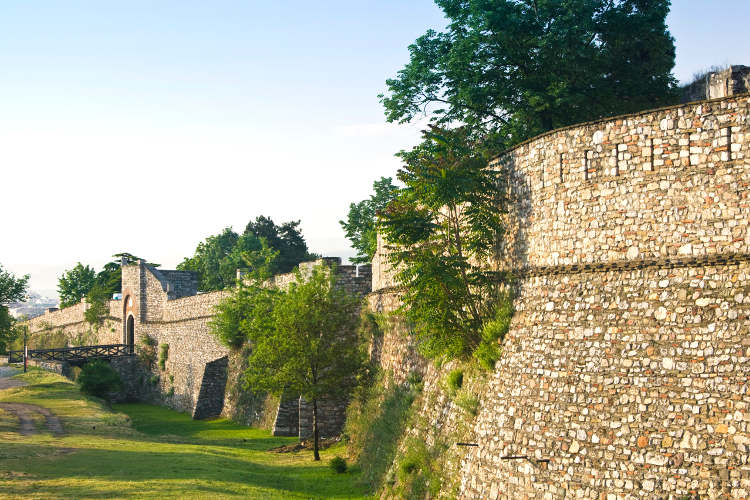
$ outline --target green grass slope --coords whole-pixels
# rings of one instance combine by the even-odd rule
[[[283,454],[271,453],[267,449],[296,441],[292,438],[272,437],[267,431],[243,427],[222,419],[207,421],[192,421],[188,416],[163,408],[139,404],[116,405],[111,410],[98,400],[82,396],[75,385],[60,376],[39,371],[19,375],[29,386],[0,391],[0,401],[29,403],[47,407],[61,419],[66,433],[58,438],[47,432],[42,419],[35,419],[38,434],[23,436],[16,432],[18,421],[11,413],[0,410],[0,497],[11,498],[213,498],[367,498],[357,470],[338,475],[328,468],[327,460],[345,451],[339,446],[323,451],[321,462],[313,462],[310,451]]]

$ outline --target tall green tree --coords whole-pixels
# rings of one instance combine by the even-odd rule
[[[364,365],[364,351],[357,332],[359,299],[336,287],[335,274],[323,266],[316,266],[306,281],[297,270],[297,281],[285,292],[276,294],[270,313],[261,309],[253,316],[257,321],[245,323],[249,340],[253,348],[245,375],[248,386],[278,394],[286,389],[298,393],[312,404],[313,422],[314,459],[319,460],[319,437],[318,402],[322,399],[346,397],[355,385]]]
[[[350,260],[354,263],[370,263],[377,249],[377,216],[395,196],[398,191],[398,187],[394,186],[390,177],[382,177],[373,183],[373,193],[369,198],[356,203],[351,203],[346,221],[342,220],[339,222],[345,232],[346,236],[351,242],[353,248],[357,251],[358,255]]]
[[[273,273],[286,273],[291,271],[301,262],[312,260],[317,256],[308,252],[308,248],[299,228],[300,221],[291,221],[276,225],[270,217],[260,216],[248,223],[245,229],[244,235],[251,234],[260,239],[265,239],[269,247],[278,252],[278,256],[273,266]]]
[[[236,269],[241,268],[253,268],[254,255],[263,255],[264,248],[274,251],[275,257],[268,269],[273,274],[289,272],[301,262],[314,259],[316,255],[310,253],[298,227],[299,221],[286,222],[278,226],[268,217],[261,216],[249,222],[243,234],[239,235],[230,228],[226,228],[218,235],[210,236],[198,245],[193,257],[186,258],[176,267],[181,270],[189,270],[198,272],[199,287],[201,291],[221,290],[234,285],[236,280]]]
[[[16,322],[9,312],[8,308],[5,306],[0,306],[0,354],[4,354],[7,353],[8,347],[14,342],[18,335],[18,331],[16,328]]]
[[[551,129],[589,120],[646,109],[677,102],[676,81],[671,72],[675,61],[674,40],[667,29],[665,20],[670,8],[669,0],[435,0],[450,22],[443,33],[430,30],[409,46],[410,60],[395,78],[387,80],[388,92],[381,97],[388,121],[407,122],[419,115],[428,114],[433,123],[444,125],[461,123],[487,134],[496,151]]]
[[[28,287],[28,281],[30,277],[28,274],[18,278],[12,273],[4,269],[0,263],[0,306],[6,306],[13,302],[25,301]]]
[[[267,246],[264,241],[263,250],[256,252],[247,253],[242,257],[251,270],[232,292],[215,307],[215,314],[209,324],[210,330],[219,340],[223,344],[233,349],[239,349],[247,342],[250,331],[267,330],[272,327],[266,322],[270,321],[275,297],[280,292],[266,284],[271,275],[271,267],[276,258],[278,253]]]
[[[253,234],[244,234],[240,236],[230,228],[225,228],[220,234],[208,237],[204,242],[200,242],[193,257],[186,258],[176,267],[180,270],[189,270],[198,272],[198,286],[201,291],[208,291],[221,290],[235,285],[236,279],[236,270],[248,266],[242,256],[250,253],[261,251],[264,246],[262,241]]]
[[[110,297],[114,294],[122,292],[122,271],[121,266],[123,258],[127,264],[135,263],[143,259],[127,252],[113,254],[114,260],[109,262],[104,265],[102,270],[97,273],[96,280],[96,285],[100,288],[101,292]],[[152,263],[148,264],[153,267],[160,267],[160,264]]]
[[[19,278],[12,273],[5,270],[0,264],[0,353],[6,352],[8,345],[12,343],[18,335],[18,331],[15,326],[15,321],[8,309],[9,303],[24,301],[27,294],[29,275],[25,275]]]
[[[86,297],[88,306],[84,314],[84,318],[91,326],[95,332],[97,332],[109,314],[109,300],[112,294],[97,281],[89,291]]]
[[[88,294],[96,282],[96,274],[95,269],[87,265],[85,266],[78,262],[76,266],[69,270],[64,271],[63,275],[58,279],[58,293],[60,300],[60,307],[62,308],[77,304],[84,297]]]
[[[504,233],[503,218],[507,204],[500,180],[503,172],[487,169],[487,155],[479,143],[473,141],[467,128],[449,130],[433,127],[424,133],[424,141],[412,150],[399,153],[404,163],[397,177],[406,185],[383,212],[380,221],[390,252],[388,256],[396,271],[396,279],[404,286],[402,312],[413,322],[421,350],[426,356],[452,358],[469,356],[483,341],[482,333],[485,322],[494,317],[501,287],[506,277],[493,270],[497,243]]]

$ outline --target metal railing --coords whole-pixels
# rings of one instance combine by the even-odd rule
[[[126,356],[134,354],[132,345],[126,344],[109,344],[107,345],[97,345],[73,347],[46,349],[33,349],[28,350],[28,359],[44,361],[49,361],[68,362],[72,364],[80,363],[92,359],[110,359],[115,357]],[[17,351],[9,351],[8,356],[8,363],[23,363],[23,350]]]

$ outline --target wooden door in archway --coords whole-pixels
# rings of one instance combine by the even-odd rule
[[[126,342],[129,348],[131,355],[134,351],[134,344],[135,340],[134,329],[134,318],[131,314],[127,319],[126,336]]]

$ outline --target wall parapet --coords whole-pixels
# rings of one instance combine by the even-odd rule
[[[667,108],[550,132],[517,147],[492,161],[490,167],[506,172],[511,213],[508,219],[508,231],[502,243],[501,268],[512,269],[549,266],[590,264],[626,260],[676,258],[727,253],[750,253],[750,231],[746,222],[750,216],[750,94]]]
[[[77,304],[61,309],[51,311],[47,311],[43,314],[27,320],[24,322],[29,328],[29,333],[34,333],[57,328],[65,328],[86,323],[84,314],[87,308],[85,300]],[[109,300],[107,306],[108,310],[108,314],[105,320],[121,320],[122,316],[122,300]]]

